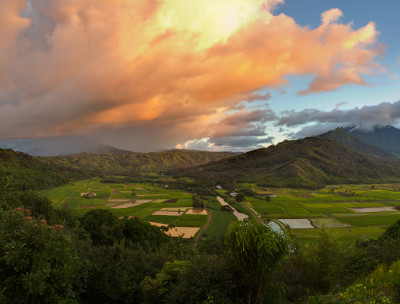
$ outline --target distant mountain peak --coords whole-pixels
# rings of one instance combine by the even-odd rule
[[[285,141],[273,146],[252,151],[188,170],[183,170],[182,176],[189,176],[202,179],[212,179],[218,182],[230,181],[234,180],[238,182],[253,182],[263,185],[274,187],[299,187],[318,188],[327,184],[387,181],[400,180],[400,162],[392,157],[390,163],[383,157],[371,157],[366,153],[362,153],[345,145],[342,141],[346,142],[368,152],[380,153],[385,156],[389,153],[365,144],[350,135],[344,129],[340,128],[319,136],[303,138],[299,140]]]
[[[375,157],[393,157],[392,154],[376,146],[363,142],[356,137],[351,135],[345,128],[340,127],[320,135],[318,137],[326,138],[340,142],[349,148],[367,155]]]
[[[354,127],[350,127],[346,129],[349,133],[351,135],[357,138],[361,141],[368,144],[376,146],[396,156],[400,156],[400,129],[390,125],[375,125],[371,130],[366,130]]]

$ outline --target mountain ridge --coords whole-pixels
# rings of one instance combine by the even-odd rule
[[[317,136],[291,141],[287,140],[269,147],[251,151],[238,156],[234,156],[217,162],[213,162],[190,170],[181,170],[179,174],[201,179],[207,178],[220,181],[232,179],[241,182],[255,182],[261,185],[277,187],[296,187],[319,188],[329,184],[352,183],[361,183],[399,181],[400,177],[400,161],[395,159],[390,162],[375,158],[349,148],[339,141],[322,136]]]
[[[341,142],[343,144],[349,148],[367,155],[375,157],[383,158],[394,157],[394,155],[387,151],[381,148],[371,144],[366,143],[362,141],[356,137],[352,135],[344,128],[336,128],[336,129],[329,131],[318,136],[327,138]]]

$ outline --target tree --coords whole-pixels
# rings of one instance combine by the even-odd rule
[[[195,208],[204,208],[205,206],[204,202],[201,198],[201,197],[197,195],[193,195],[192,198],[192,206]]]
[[[145,298],[145,303],[156,303],[165,302],[165,298],[169,293],[171,289],[174,284],[178,283],[179,279],[179,275],[188,267],[189,263],[188,261],[183,261],[178,260],[171,262],[166,262],[162,269],[160,273],[157,274],[155,280],[148,276],[145,278],[141,284],[143,289],[142,291]]]
[[[248,296],[247,294],[248,303],[259,303],[262,290],[266,281],[273,274],[288,251],[289,241],[286,234],[273,231],[270,227],[258,222],[254,220],[247,221],[233,222],[229,225],[228,230],[225,236],[225,243],[235,259],[239,262],[242,267],[243,274],[245,279],[248,283]]]
[[[39,221],[32,218],[30,210],[21,208],[0,212],[0,301],[8,303],[56,303],[61,298],[73,296],[73,283],[79,261],[70,236],[61,225],[49,226],[44,218]]]
[[[243,202],[245,200],[245,196],[241,193],[238,193],[235,198],[237,202]]]
[[[176,280],[173,284],[169,284],[169,290],[164,299],[164,303],[171,304],[186,304],[209,303],[229,304],[236,303],[241,303],[245,302],[246,296],[246,287],[243,283],[241,274],[237,264],[234,262],[229,254],[215,255],[202,254],[193,256],[185,267],[180,272]]]
[[[122,238],[122,231],[121,227],[117,223],[117,219],[109,210],[101,209],[94,209],[86,213],[81,220],[82,226],[90,235],[93,245],[111,245],[118,240]]]

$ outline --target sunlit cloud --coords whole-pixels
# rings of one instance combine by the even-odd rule
[[[362,76],[383,70],[374,59],[384,51],[377,43],[378,33],[373,22],[357,29],[351,24],[338,23],[343,12],[336,8],[323,13],[320,26],[314,29],[300,26],[289,15],[274,15],[274,8],[284,0],[103,0],[99,1],[85,0],[14,0],[0,2],[0,138],[57,136],[69,134],[94,136],[125,144],[125,148],[146,150],[166,148],[195,139],[255,136],[256,141],[262,141],[261,135],[266,136],[263,123],[269,120],[271,113],[265,112],[250,123],[250,127],[241,128],[223,124],[234,116],[228,110],[244,101],[267,100],[270,94],[260,95],[254,92],[270,88],[283,88],[289,84],[286,75],[311,75],[315,79],[299,94],[308,94],[330,91],[349,84],[368,85]],[[143,134],[157,138],[158,142],[147,143]]]

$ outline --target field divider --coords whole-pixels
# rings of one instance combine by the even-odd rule
[[[209,225],[211,221],[211,214],[208,209],[207,207],[206,209],[208,216],[206,224],[203,227],[198,233],[192,246],[192,250],[196,250],[195,249],[200,238]]]

